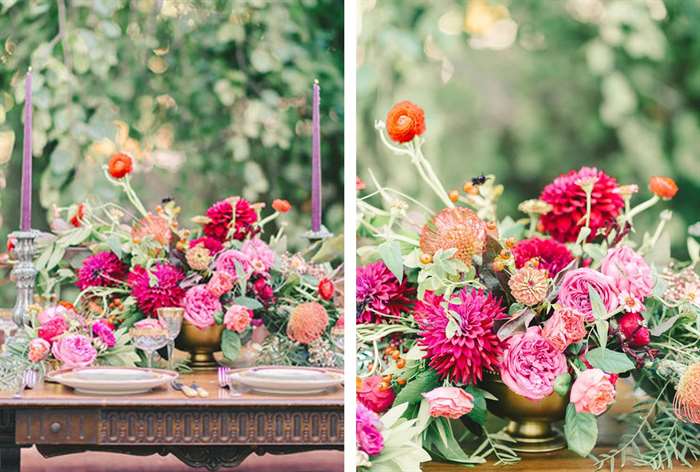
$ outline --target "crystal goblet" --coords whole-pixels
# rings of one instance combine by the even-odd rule
[[[168,368],[173,371],[174,368],[174,361],[173,357],[174,345],[174,341],[180,333],[184,316],[184,309],[177,307],[165,307],[157,309],[158,318],[167,331],[168,341],[167,345],[168,359]]]
[[[144,351],[147,355],[147,367],[151,370],[153,362],[153,356],[156,351],[167,345],[169,340],[168,336],[167,329],[156,320],[144,320],[150,323],[139,326],[139,322],[129,331],[136,347]]]

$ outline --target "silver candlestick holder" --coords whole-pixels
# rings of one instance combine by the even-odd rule
[[[28,315],[29,307],[33,303],[35,282],[37,271],[33,264],[33,260],[35,248],[35,241],[39,233],[33,229],[29,231],[19,231],[13,233],[9,236],[16,241],[14,251],[17,261],[11,272],[11,277],[15,282],[17,289],[16,302],[13,312],[13,320],[17,327],[21,328],[28,325],[30,321]]]
[[[320,225],[320,229],[317,231],[310,230],[306,232],[303,236],[308,239],[312,242],[321,241],[331,237],[333,237],[333,233],[330,232],[324,225]]]

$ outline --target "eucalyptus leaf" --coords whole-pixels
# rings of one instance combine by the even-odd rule
[[[226,358],[231,361],[235,361],[239,355],[241,347],[241,340],[239,334],[231,330],[225,329],[222,335],[221,345],[223,353]]]
[[[598,435],[597,421],[594,415],[587,413],[577,413],[574,405],[570,403],[567,407],[564,430],[568,448],[582,457],[588,456],[595,446]]]
[[[586,355],[586,358],[594,368],[598,368],[608,373],[620,374],[631,370],[635,368],[635,364],[628,356],[623,353],[605,348],[599,347],[589,351]]]
[[[404,273],[403,272],[403,260],[400,245],[396,240],[390,240],[378,245],[378,253],[388,269],[392,272],[399,282],[402,282]]]

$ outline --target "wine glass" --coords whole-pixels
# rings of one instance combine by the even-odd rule
[[[133,340],[136,347],[147,353],[147,366],[150,370],[152,368],[154,353],[159,349],[167,345],[169,341],[167,329],[156,320],[144,320],[156,322],[154,323],[142,324],[140,327],[138,322],[130,331]]]
[[[29,367],[27,362],[13,355],[3,354],[0,358],[0,394],[11,394],[16,397],[20,397],[25,385],[25,373]]]
[[[174,370],[174,361],[173,356],[174,346],[174,342],[181,330],[184,314],[184,309],[176,307],[165,307],[157,309],[158,318],[167,331],[168,343],[167,342],[168,364],[169,370]]]

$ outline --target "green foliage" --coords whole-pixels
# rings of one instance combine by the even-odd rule
[[[235,361],[240,353],[241,345],[241,340],[239,334],[231,330],[225,329],[222,334],[221,346],[224,355],[227,360],[231,361]]]
[[[167,0],[69,2],[64,0],[0,1],[0,178],[2,215],[0,239],[16,228],[19,217],[19,192],[22,132],[21,116],[25,70],[33,66],[34,116],[34,227],[46,230],[51,205],[66,206],[85,199],[118,200],[118,191],[105,183],[100,168],[114,149],[128,150],[139,161],[133,183],[150,208],[169,195],[184,203],[185,218],[200,214],[214,201],[233,194],[270,203],[273,198],[286,198],[294,205],[289,230],[293,247],[300,247],[299,235],[309,227],[311,127],[311,88],[314,77],[320,80],[325,222],[334,233],[342,233],[343,123],[343,11],[335,0],[205,0],[198,2]],[[4,159],[10,131],[15,145],[8,164]]]
[[[598,437],[598,430],[596,418],[593,414],[587,413],[577,413],[574,404],[569,404],[566,411],[565,426],[565,434],[568,448],[585,458],[593,449]]]
[[[634,362],[625,354],[621,352],[615,351],[605,348],[600,347],[591,350],[586,354],[586,358],[590,362],[592,366],[600,369],[606,372],[618,374],[629,371],[635,368]]]

